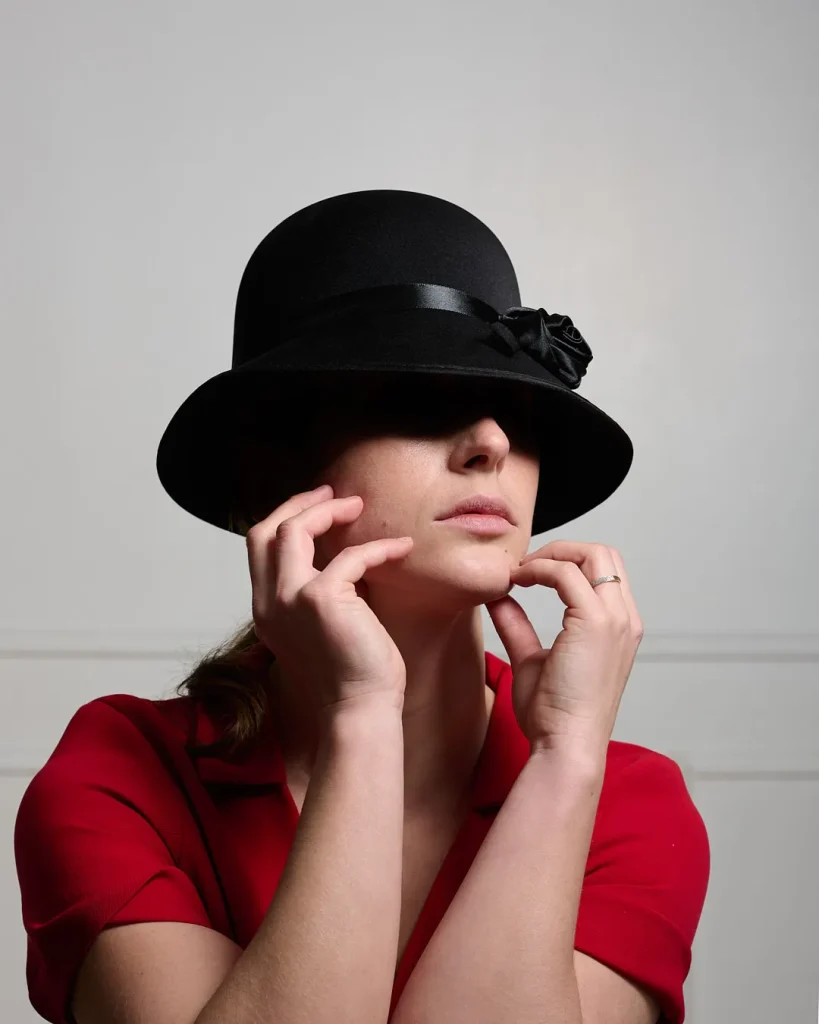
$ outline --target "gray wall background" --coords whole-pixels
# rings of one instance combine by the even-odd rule
[[[190,390],[229,365],[235,288],[250,253],[269,228],[301,206],[341,191],[386,187],[431,192],[474,211],[501,237],[518,270],[524,304],[570,313],[595,352],[582,392],[622,423],[636,443],[633,472],[609,502],[554,534],[610,543],[622,550],[647,631],[614,735],[661,750],[680,761],[711,833],[714,872],[687,986],[688,1019],[697,1024],[757,1024],[815,1019],[819,981],[819,901],[814,873],[819,824],[817,542],[816,287],[819,161],[819,6],[806,0],[566,2],[335,4],[53,2],[0,4],[2,159],[0,462],[0,997],[6,1022],[32,1022],[23,976],[25,949],[11,844],[12,823],[23,790],[81,703],[112,691],[167,697],[195,655],[249,616],[250,589],[243,542],[189,517],[166,496],[154,472],[155,447],[169,418]],[[519,594],[547,644],[559,629],[561,610],[554,594]],[[487,646],[503,654],[487,616]]]

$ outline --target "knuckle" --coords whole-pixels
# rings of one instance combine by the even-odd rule
[[[617,610],[604,608],[592,613],[591,620],[595,625],[599,629],[618,638],[628,633],[630,626],[628,615]]]
[[[252,617],[257,628],[262,624],[266,623],[270,618],[269,610],[263,602],[257,598],[252,601]]]
[[[626,611],[622,613],[614,613],[613,618],[613,626],[618,633],[622,635],[626,635],[630,633],[631,629],[631,621]]]
[[[275,538],[288,537],[298,529],[297,524],[295,521],[295,517],[290,517],[281,521],[277,526],[274,534],[273,535]]]
[[[316,579],[305,584],[299,591],[297,598],[298,602],[315,609],[322,601],[324,594],[324,589],[318,581],[320,577],[316,577]]]

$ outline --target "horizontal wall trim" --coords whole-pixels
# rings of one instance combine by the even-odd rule
[[[795,783],[804,782],[819,783],[819,771],[779,770],[705,770],[699,771],[689,765],[685,767],[685,778],[690,785],[712,782],[746,782]],[[11,778],[30,779],[42,766],[50,755],[51,751],[37,751],[33,749],[15,752],[9,751],[0,751],[0,778]]]
[[[699,771],[692,768],[689,773],[696,781],[707,782],[786,782],[790,783],[799,782],[819,783],[819,770],[705,770]]]
[[[229,627],[220,631],[122,630],[43,630],[0,629],[0,659],[40,659],[145,661],[193,659],[205,653],[225,640],[231,634]],[[646,632],[636,657],[642,662],[819,662],[819,633],[727,632]]]

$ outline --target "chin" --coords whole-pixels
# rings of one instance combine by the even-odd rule
[[[451,546],[445,551],[437,550],[426,552],[413,550],[402,564],[380,566],[366,573],[368,582],[381,582],[416,596],[426,604],[439,604],[453,608],[475,607],[507,595],[511,588],[511,568],[519,562],[521,555],[511,552],[496,542],[494,546],[473,547]]]

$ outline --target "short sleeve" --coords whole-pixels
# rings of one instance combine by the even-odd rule
[[[69,723],[53,754],[31,781],[18,808],[13,838],[27,944],[26,972],[30,1002],[39,1015],[56,1024],[73,1024],[70,1006],[76,976],[95,938],[107,925],[146,920],[179,921],[211,926],[193,880],[179,868],[167,842],[167,833],[184,827],[172,803],[162,796],[173,787],[143,735],[122,713],[100,700],[81,706]]]
[[[692,944],[704,905],[710,869],[710,849],[704,822],[690,796],[679,766],[671,759],[645,748],[631,747],[641,752],[603,786],[578,913],[575,948],[615,969],[651,992],[661,1005],[663,1024],[681,1024],[685,1015],[683,984],[690,970]]]

